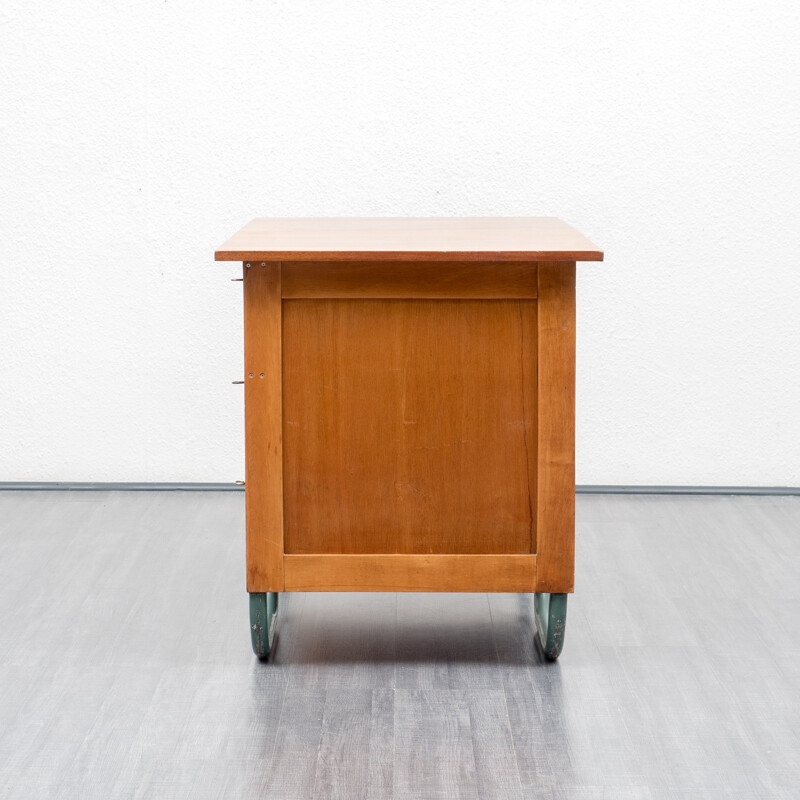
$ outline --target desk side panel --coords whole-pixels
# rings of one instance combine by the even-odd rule
[[[536,300],[384,300],[318,299],[284,301],[284,464],[286,553],[531,554],[534,537],[536,494],[536,351],[537,323]]]

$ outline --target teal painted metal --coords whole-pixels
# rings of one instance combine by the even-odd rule
[[[269,656],[273,645],[278,607],[278,593],[274,592],[249,593],[250,626],[252,649],[256,656],[261,660],[266,660]]]
[[[559,656],[563,648],[566,623],[567,601],[568,594],[562,593],[536,593],[534,597],[534,605],[536,625],[539,638],[545,657],[550,661],[555,661]]]

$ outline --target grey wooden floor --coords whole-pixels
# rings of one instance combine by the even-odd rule
[[[570,600],[565,652],[556,665],[543,663],[534,645],[531,600],[525,595],[301,594],[284,596],[275,662],[262,666],[250,655],[243,561],[243,495],[236,493],[0,492],[0,797],[7,798],[339,798],[568,798],[800,798],[800,498],[579,496],[577,592]]]

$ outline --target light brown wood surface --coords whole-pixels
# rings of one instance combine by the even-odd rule
[[[280,263],[266,262],[244,270],[244,367],[246,466],[246,540],[247,588],[249,592],[283,591],[283,484],[281,373],[281,288]]]
[[[285,559],[286,591],[409,591],[432,592],[530,592],[536,590],[536,555],[287,555]]]
[[[536,299],[538,284],[536,263],[517,262],[480,264],[473,262],[441,262],[434,266],[419,262],[285,262],[282,267],[282,296],[286,299],[310,298],[463,299]]]
[[[397,260],[435,262],[440,261],[602,261],[603,252],[580,233],[557,218],[545,217],[466,218],[264,218],[254,219],[222,245],[215,253],[216,260],[252,261],[269,260],[294,261],[350,261]]]
[[[571,592],[573,588],[574,558],[575,438],[575,264],[539,263],[538,335],[538,487],[536,552],[538,556],[537,592]]]
[[[536,403],[537,301],[288,300],[283,303],[283,397],[285,552],[290,553],[531,553],[536,510]]]

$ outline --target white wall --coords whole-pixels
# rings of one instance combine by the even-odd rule
[[[606,249],[606,263],[579,265],[578,481],[582,483],[800,485],[800,79],[800,8],[795,0],[642,2],[446,1],[359,2],[134,0],[127,3],[4,0],[0,8],[0,480],[231,481],[243,477],[242,390],[229,382],[241,376],[241,285],[228,282],[241,268],[213,261],[213,248],[255,215],[554,215],[564,218]]]

